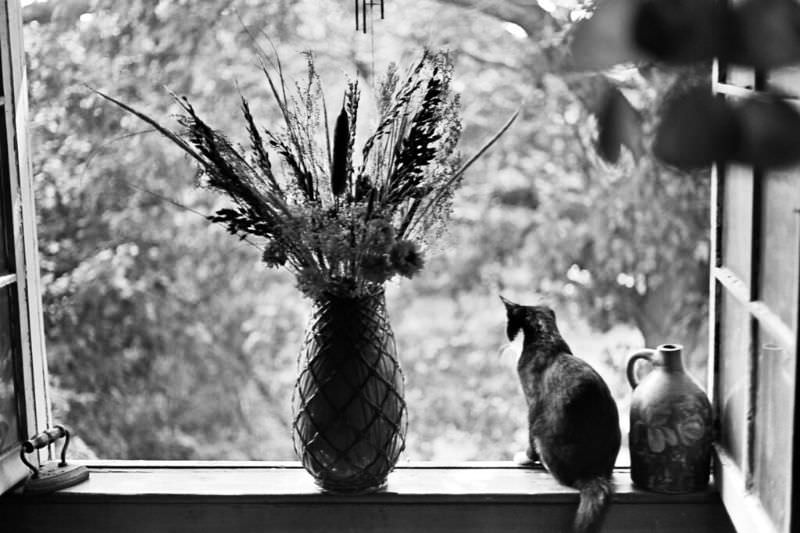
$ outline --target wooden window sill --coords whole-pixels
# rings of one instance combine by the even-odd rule
[[[370,531],[549,532],[568,531],[577,503],[577,492],[555,482],[546,472],[520,468],[511,463],[471,463],[455,465],[413,463],[400,466],[390,476],[386,492],[360,496],[339,496],[320,493],[307,473],[297,463],[256,463],[126,462],[88,463],[92,470],[90,481],[48,496],[28,497],[15,493],[0,498],[0,514],[3,532],[51,531],[83,533],[100,532],[171,532],[326,531]],[[627,469],[615,471],[616,492],[604,530],[610,532],[733,532],[716,490],[672,497],[633,489]]]

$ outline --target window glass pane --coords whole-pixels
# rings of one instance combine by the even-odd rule
[[[728,267],[745,283],[750,284],[751,255],[752,211],[753,179],[753,172],[751,168],[737,165],[731,165],[726,168],[724,184],[724,204],[722,216],[722,244],[723,266]]]
[[[795,330],[797,326],[798,266],[798,215],[794,210],[800,208],[800,177],[797,170],[789,172],[771,173],[762,179],[763,194],[762,223],[762,244],[760,267],[759,299],[764,301],[784,322]]]
[[[105,458],[220,459],[292,459],[291,398],[308,303],[295,288],[295,279],[259,265],[262,250],[229,237],[202,216],[228,204],[195,186],[194,166],[156,135],[137,134],[149,128],[78,87],[88,83],[150,113],[171,129],[175,108],[164,86],[186,95],[207,122],[246,146],[248,134],[241,117],[237,85],[250,102],[255,120],[279,133],[280,118],[241,23],[223,0],[185,3],[102,0],[66,22],[57,17],[26,25],[32,116],[31,129],[48,353],[55,418],[71,424],[90,450]],[[405,375],[410,424],[405,457],[418,460],[502,460],[527,447],[526,405],[515,369],[515,350],[505,348],[505,313],[497,293],[526,304],[547,302],[556,309],[564,339],[605,377],[620,407],[623,431],[627,430],[626,356],[631,350],[672,340],[685,344],[687,361],[700,376],[705,359],[708,276],[708,175],[684,176],[624,150],[618,165],[604,165],[595,152],[597,121],[586,97],[602,95],[594,81],[575,83],[558,68],[549,73],[523,68],[541,49],[544,30],[529,33],[480,12],[496,2],[483,2],[474,10],[448,2],[408,0],[387,11],[387,24],[376,24],[375,61],[367,39],[353,32],[351,6],[335,0],[299,0],[238,6],[242,21],[271,38],[280,55],[290,93],[307,79],[306,60],[297,50],[318,50],[316,68],[324,84],[330,119],[335,120],[347,73],[362,87],[355,160],[359,164],[362,144],[379,123],[373,88],[390,62],[399,61],[401,72],[421,54],[421,42],[454,50],[456,89],[462,94],[462,154],[474,154],[526,98],[535,101],[535,112],[521,114],[511,131],[471,169],[457,197],[445,240],[434,245],[419,276],[387,287],[387,303]],[[654,109],[672,83],[667,72],[624,90],[637,110]],[[561,22],[546,17],[541,21],[561,36],[572,20],[560,9]],[[654,131],[654,113],[646,112],[645,137]],[[194,213],[179,209],[170,200],[192,207]]]
[[[796,362],[792,354],[775,343],[762,328],[759,335],[757,405],[756,410],[754,451],[755,455],[754,474],[755,488],[763,505],[779,530],[785,531],[789,501],[788,497],[791,485],[791,470],[792,454],[791,449],[794,394],[794,381]]]
[[[10,179],[8,174],[5,123],[2,116],[3,109],[0,105],[0,275],[13,271],[12,247],[13,237],[13,231],[11,227],[10,198]]]
[[[721,414],[721,443],[741,468],[744,464],[744,447],[746,436],[746,414],[748,379],[749,337],[749,315],[742,305],[722,288],[719,349],[719,398]]]
[[[7,209],[4,201],[0,201],[0,275],[7,274],[13,271],[13,261],[11,261],[11,249],[10,245],[12,238],[10,228],[10,219],[6,215]]]
[[[755,85],[755,74],[754,69],[738,67],[734,65],[728,65],[726,75],[724,82],[739,87],[753,89]]]
[[[785,94],[795,98],[800,97],[800,67],[792,66],[769,72],[767,84],[768,89],[774,90],[780,94]]]
[[[0,455],[18,443],[19,438],[17,401],[15,395],[15,376],[13,359],[17,351],[16,335],[12,320],[11,307],[15,301],[13,287],[9,286],[0,290]]]

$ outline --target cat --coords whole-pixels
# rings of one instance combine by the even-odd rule
[[[524,336],[522,350],[516,367],[528,406],[529,446],[526,453],[530,462],[539,460],[560,484],[576,488],[580,491],[580,501],[573,525],[574,533],[595,533],[599,530],[608,508],[613,490],[611,478],[621,439],[617,406],[606,384],[600,376],[588,363],[574,356],[558,330],[554,311],[546,306],[523,306],[511,302],[500,296],[507,310],[507,337],[512,342],[521,330]]]

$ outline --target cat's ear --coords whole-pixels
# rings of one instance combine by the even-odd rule
[[[521,306],[510,301],[501,296],[500,297],[501,301],[504,303],[507,315],[507,329],[506,331],[509,341],[513,341],[522,327],[522,310]]]

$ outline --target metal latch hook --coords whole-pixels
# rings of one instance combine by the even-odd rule
[[[36,435],[32,438],[22,443],[20,450],[20,459],[32,472],[25,482],[23,490],[24,494],[44,494],[72,486],[88,479],[90,471],[83,465],[69,465],[66,460],[66,455],[70,439],[70,432],[63,426],[57,425]],[[59,463],[51,462],[38,468],[27,460],[26,455],[54,443],[62,437],[65,439],[61,452],[61,459]]]

